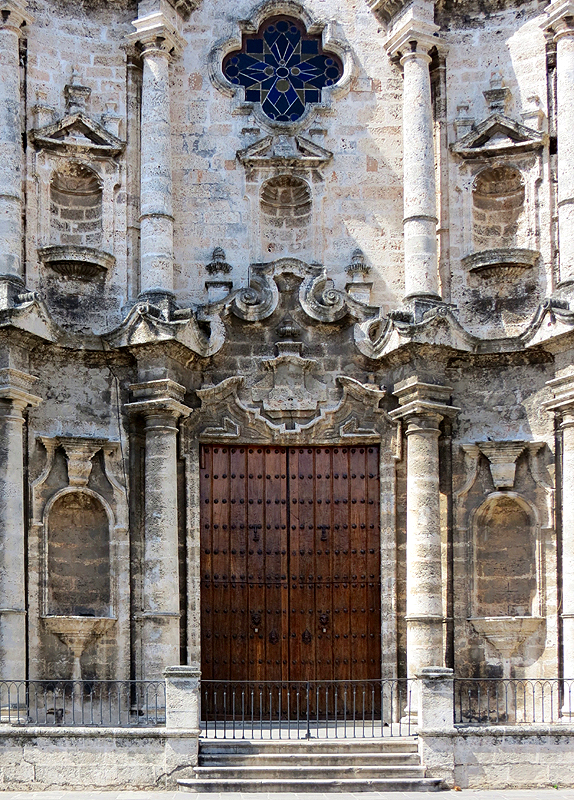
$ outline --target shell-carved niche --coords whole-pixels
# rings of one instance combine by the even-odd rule
[[[120,588],[128,579],[127,569],[118,555],[123,549],[127,551],[127,506],[125,488],[117,477],[120,465],[118,444],[104,439],[73,437],[40,437],[37,446],[46,452],[43,471],[32,484],[32,524],[31,547],[41,552],[41,565],[38,584],[31,587],[32,606],[36,604],[41,618],[47,662],[46,669],[53,670],[48,664],[59,658],[49,634],[57,638],[68,648],[72,679],[81,680],[86,666],[90,674],[110,677],[112,651],[126,650],[127,641],[121,634],[130,613]],[[87,656],[87,646],[112,628],[117,629],[116,640],[106,640],[102,649]],[[70,670],[63,668],[62,677]]]
[[[38,253],[40,261],[48,268],[63,276],[87,281],[104,275],[116,264],[113,253],[114,233],[114,204],[115,188],[120,184],[120,167],[116,159],[124,150],[124,143],[117,137],[118,117],[112,113],[103,116],[107,128],[87,113],[86,106],[92,90],[80,84],[74,71],[70,83],[65,86],[66,114],[53,122],[55,112],[42,105],[34,107],[38,125],[30,132],[32,171],[35,175],[38,194]]]

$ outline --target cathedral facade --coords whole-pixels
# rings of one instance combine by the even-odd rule
[[[574,7],[569,0],[358,0],[234,0],[77,0],[1,0],[0,39],[0,675],[3,680],[115,680],[160,678],[167,666],[199,664],[203,678],[244,682],[414,678],[425,667],[449,668],[458,678],[574,679],[574,126]]]

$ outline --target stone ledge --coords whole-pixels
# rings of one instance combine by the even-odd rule
[[[143,728],[128,727],[124,728],[97,728],[85,726],[68,727],[60,726],[52,728],[33,726],[0,726],[0,738],[20,737],[33,738],[63,738],[98,739],[121,738],[144,739],[148,738],[163,739],[197,738],[202,732],[198,729],[183,728],[178,730],[157,727]]]
[[[553,723],[555,724],[527,725],[507,725],[487,726],[457,725],[453,728],[419,729],[418,736],[422,738],[455,738],[459,736],[494,737],[521,737],[560,736],[574,736],[574,725],[570,723]]]

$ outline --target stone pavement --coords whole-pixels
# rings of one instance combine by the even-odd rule
[[[216,800],[241,800],[245,797],[251,800],[420,800],[448,795],[453,800],[457,798],[473,800],[574,800],[574,789],[491,790],[479,790],[465,789],[458,792],[438,793],[416,792],[389,792],[331,793],[327,794],[313,793],[194,793],[171,791],[44,791],[40,792],[8,791],[0,793],[1,800],[181,800],[197,798]]]

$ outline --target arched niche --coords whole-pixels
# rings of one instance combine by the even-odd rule
[[[102,185],[99,177],[92,169],[82,164],[70,162],[60,165],[52,175],[50,186],[50,240],[52,245],[70,245],[81,247],[102,248],[103,220]]]
[[[478,251],[516,247],[520,218],[524,211],[525,189],[522,174],[516,167],[505,165],[497,165],[482,170],[475,178],[472,194],[472,222],[474,251]]]
[[[111,612],[110,525],[110,515],[102,500],[93,491],[83,490],[65,490],[56,496],[46,511],[46,564],[45,607],[47,615],[109,617]]]
[[[499,492],[490,496],[475,513],[473,526],[474,552],[474,617],[512,617],[539,616],[539,572],[537,564],[537,538],[538,527],[533,508],[520,497],[512,493]]]
[[[311,244],[312,204],[312,196],[309,184],[301,178],[293,175],[279,175],[269,179],[262,184],[260,191],[261,226],[263,239],[263,252],[267,254],[282,255],[306,253]]]

